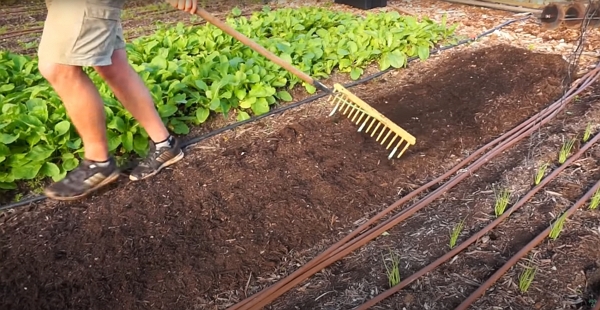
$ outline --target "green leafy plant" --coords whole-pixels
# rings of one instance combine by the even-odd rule
[[[383,258],[383,260],[386,270],[389,284],[390,288],[400,283],[399,261],[399,259],[390,249],[390,253],[391,261],[392,261],[391,266],[388,266],[388,265]]]
[[[597,208],[600,203],[600,189],[598,189],[591,198],[589,208],[590,210],[594,210],[597,209]]]
[[[511,193],[508,189],[503,189],[496,193],[496,200],[494,208],[495,213],[496,217],[497,217],[501,216],[504,212],[509,202]]]
[[[549,165],[547,164],[549,163],[544,163],[538,168],[534,181],[535,185],[539,185]]]
[[[571,152],[572,149],[577,139],[573,138],[568,140],[564,142],[560,150],[558,159],[560,164],[563,164],[566,160]]]
[[[584,132],[582,139],[583,142],[587,142],[588,141],[590,137],[592,132],[591,123],[588,123]]]
[[[551,230],[549,234],[549,238],[553,240],[557,239],[561,232],[562,232],[567,213],[563,213],[552,225],[552,226]]]
[[[161,25],[154,34],[136,39],[126,45],[129,61],[150,89],[161,117],[170,130],[179,135],[189,134],[190,126],[200,126],[216,114],[225,117],[233,115],[240,121],[266,113],[276,104],[293,100],[289,90],[301,84],[311,94],[317,90],[212,25],[185,26],[181,23],[175,26]],[[436,23],[429,19],[402,16],[396,12],[370,13],[364,18],[348,13],[312,7],[274,10],[265,9],[248,17],[240,17],[241,11],[235,8],[225,22],[298,68],[316,78],[328,78],[335,70],[347,73],[354,79],[359,79],[368,64],[377,63],[381,69],[405,67],[408,57],[428,58],[430,49],[453,38],[455,26],[448,27],[444,21]],[[37,70],[37,59],[0,50],[0,189],[15,189],[19,181],[50,177],[56,181],[78,165],[82,152],[82,141],[71,124],[60,99]],[[98,87],[105,104],[110,152],[122,158],[134,155],[145,156],[148,146],[148,135],[118,101],[98,74],[89,67],[87,72]]]
[[[464,225],[465,219],[464,219],[455,225],[450,234],[450,238],[449,245],[450,249],[453,249],[456,245],[456,243],[461,232],[462,232]]]
[[[520,273],[519,280],[519,288],[522,293],[523,293],[527,292],[529,288],[532,283],[537,271],[537,267],[533,265],[533,263],[529,264],[531,265],[526,266],[521,274]]]

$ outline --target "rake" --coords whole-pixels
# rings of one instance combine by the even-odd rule
[[[388,157],[390,160],[396,153],[399,159],[410,145],[414,145],[417,142],[415,137],[394,123],[382,114],[338,83],[334,83],[334,90],[328,88],[323,84],[272,53],[249,38],[238,32],[228,25],[210,14],[202,8],[197,8],[196,14],[244,44],[285,69],[307,83],[331,95],[327,101],[334,105],[330,117],[338,111],[357,125],[360,125],[358,131],[362,132],[365,126],[367,126],[365,133],[370,133],[372,138],[378,132],[376,141],[383,145],[387,142],[386,150],[396,143]]]

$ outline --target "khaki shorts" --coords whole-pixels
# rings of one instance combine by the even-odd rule
[[[78,66],[104,66],[113,64],[111,60],[114,50],[126,48],[120,18],[125,0],[45,0],[48,11],[38,51],[38,56],[41,62],[53,63]]]

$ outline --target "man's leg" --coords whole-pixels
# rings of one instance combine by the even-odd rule
[[[144,128],[150,137],[150,151],[148,157],[135,168],[130,175],[130,179],[135,181],[147,178],[156,174],[162,169],[175,163],[182,159],[184,154],[177,139],[169,134],[156,109],[150,92],[138,74],[133,69],[128,62],[121,31],[119,31],[117,47],[111,58],[112,64],[108,66],[98,66],[94,68],[106,82],[119,100],[132,115]]]
[[[116,24],[120,11],[114,8],[88,7],[85,1],[52,1],[48,6],[48,12],[38,53],[40,73],[46,78],[63,101],[69,117],[82,139],[85,150],[84,159],[79,166],[62,180],[49,186],[45,191],[46,197],[63,200],[70,200],[80,198],[118,178],[119,170],[113,158],[109,157],[107,149],[105,116],[102,101],[97,89],[81,67],[110,64],[110,57],[112,53]]]

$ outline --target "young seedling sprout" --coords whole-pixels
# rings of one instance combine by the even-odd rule
[[[548,167],[548,163],[545,163],[541,165],[537,171],[535,178],[535,185],[538,185],[541,181],[544,176],[546,171]]]
[[[458,238],[464,226],[464,223],[465,219],[464,219],[460,221],[462,222],[457,223],[453,229],[452,230],[450,236],[450,244],[449,242],[450,249],[453,249],[455,246]]]
[[[534,264],[530,264],[530,265],[526,267],[519,277],[519,288],[522,293],[523,293],[527,292],[535,276],[538,267],[532,266]]]
[[[574,139],[568,139],[570,140],[564,142],[559,153],[559,163],[562,164],[565,162],[573,147],[576,141],[576,139],[572,138]]]
[[[587,142],[589,139],[591,135],[591,123],[588,123],[585,130],[582,140],[584,141],[582,142]]]
[[[600,189],[598,189],[593,196],[590,202],[589,209],[591,210],[595,210],[598,206],[600,203]]]
[[[559,236],[562,231],[564,223],[566,219],[566,213],[565,213],[559,217],[552,225],[551,232],[550,230],[549,237],[553,240],[555,240]]]
[[[389,286],[393,287],[399,283],[400,283],[399,262],[399,258],[395,256],[393,252],[390,249],[390,257],[392,261],[391,268],[385,261],[385,257],[383,260],[386,270],[388,278]]]
[[[504,212],[509,202],[510,196],[510,191],[507,189],[503,189],[498,193],[496,193],[496,198],[495,209],[494,207],[496,217],[497,217],[501,216]]]

